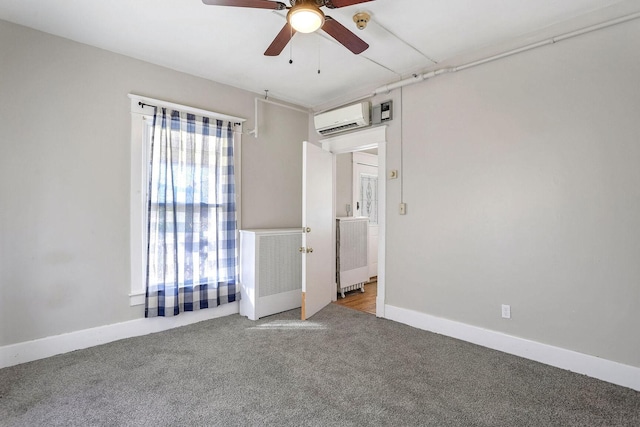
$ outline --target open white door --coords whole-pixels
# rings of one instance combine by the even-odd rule
[[[302,320],[306,320],[331,302],[331,291],[335,292],[335,249],[332,238],[334,217],[333,196],[333,154],[322,149],[308,142],[303,142],[303,189],[302,224],[305,231],[303,235],[302,258],[302,307],[301,314]]]

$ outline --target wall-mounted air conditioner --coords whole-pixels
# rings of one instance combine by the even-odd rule
[[[362,102],[360,103],[317,114],[314,116],[314,120],[316,131],[322,135],[328,135],[347,130],[368,126],[370,125],[370,102]]]

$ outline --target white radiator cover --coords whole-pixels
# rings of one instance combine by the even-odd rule
[[[337,261],[336,259],[338,291],[342,293],[346,290],[350,290],[359,287],[363,289],[364,283],[369,280],[368,252],[368,223],[369,221],[367,217],[343,217],[337,218],[336,225]]]
[[[301,307],[302,262],[299,250],[302,244],[302,230],[297,229],[266,229],[240,230],[240,281],[241,287],[240,314],[252,320],[256,320],[262,317],[296,308]]]

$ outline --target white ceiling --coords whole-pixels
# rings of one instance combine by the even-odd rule
[[[356,56],[321,32],[313,34],[297,34],[279,57],[266,57],[262,54],[285,23],[285,13],[268,10],[204,5],[200,0],[0,0],[0,18],[73,40],[258,93],[268,89],[270,96],[314,109],[369,93],[376,87],[399,80],[411,74],[437,68],[436,62],[449,61],[548,30],[567,28],[587,17],[594,23],[601,16],[608,19],[640,7],[640,0],[378,0],[333,10],[323,8],[325,13],[336,19],[368,43],[371,48]],[[358,11],[368,11],[373,18],[364,31],[356,29],[351,17]]]

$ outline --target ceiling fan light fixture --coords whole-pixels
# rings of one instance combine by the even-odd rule
[[[287,14],[287,20],[292,27],[298,32],[305,33],[311,33],[318,30],[324,25],[325,19],[324,13],[314,4],[306,3],[300,3],[292,7]]]

